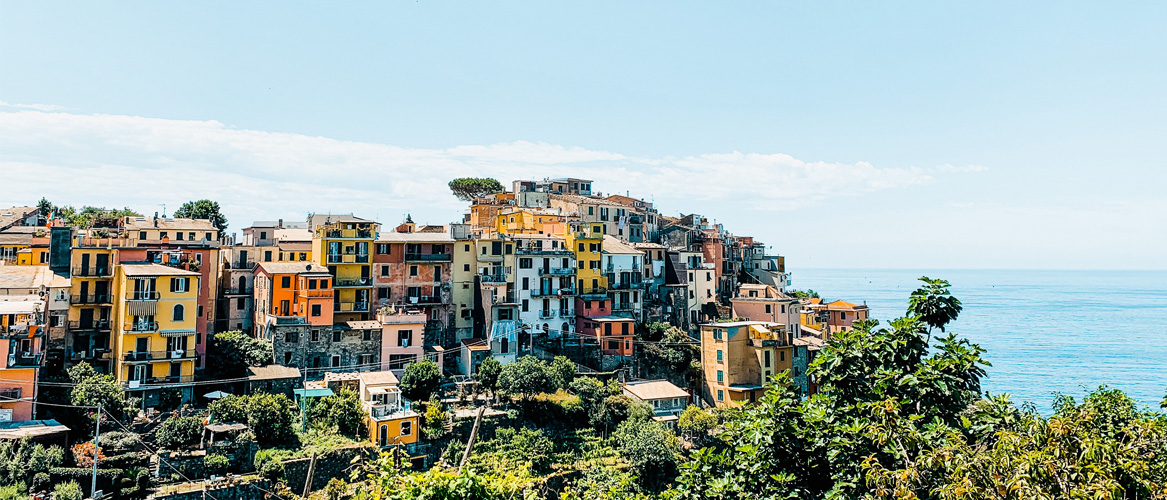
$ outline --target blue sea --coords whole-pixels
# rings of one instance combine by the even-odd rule
[[[1156,409],[1167,392],[1167,271],[895,270],[793,269],[791,288],[816,290],[825,300],[844,299],[855,303],[866,302],[873,317],[882,323],[905,314],[909,293],[917,287],[920,275],[949,280],[953,294],[963,302],[963,313],[948,329],[988,349],[985,357],[992,363],[981,387],[994,394],[1007,392],[1015,403],[1032,402],[1040,413],[1050,414],[1055,392],[1071,395],[1080,400],[1082,395],[1102,384],[1122,390],[1140,403]]]

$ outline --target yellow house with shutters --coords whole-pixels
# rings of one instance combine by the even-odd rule
[[[580,295],[606,295],[608,283],[602,267],[602,259],[604,228],[604,223],[579,223],[570,223],[571,228],[566,235],[566,241],[568,246],[575,254],[577,264],[576,277],[578,286],[576,291]]]
[[[371,253],[380,225],[376,222],[358,218],[351,215],[314,215],[309,218],[309,226],[313,233],[311,255],[319,265],[326,266],[334,279],[334,322],[338,324],[347,322],[372,319],[371,303],[373,287]]]
[[[184,403],[193,400],[194,371],[197,358],[195,346],[196,325],[198,305],[199,273],[157,264],[141,263],[136,264],[127,263],[117,266],[114,276],[115,292],[113,335],[111,348],[114,358],[114,375],[132,395],[141,396],[146,406],[158,405],[161,389],[180,389]]]
[[[501,211],[497,218],[497,233],[507,235],[538,235],[563,236],[567,229],[568,218],[561,210],[524,207],[510,207]]]

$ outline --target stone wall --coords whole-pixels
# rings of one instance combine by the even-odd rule
[[[370,360],[379,361],[381,338],[379,329],[374,331],[367,341],[362,330],[336,329],[332,326],[317,326],[302,324],[281,325],[269,326],[272,336],[275,363],[302,369],[331,366],[332,355],[340,356],[340,366],[350,366],[358,364],[361,355],[371,356]],[[335,341],[334,329],[340,332],[339,341]]]
[[[222,480],[209,483],[201,481],[168,486],[155,494],[145,497],[149,500],[203,500],[209,498],[241,500],[265,500],[267,493],[263,490],[270,490],[271,484],[265,479],[253,479],[244,480]]]
[[[358,464],[352,463],[354,458],[361,457],[368,460],[376,456],[378,450],[371,444],[361,444],[331,451],[317,457],[311,488],[314,491],[324,488],[331,479],[336,478],[349,483],[351,473]],[[311,458],[302,458],[284,462],[285,470],[284,477],[286,482],[293,491],[301,491],[306,481]]]

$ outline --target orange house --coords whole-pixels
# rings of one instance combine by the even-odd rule
[[[45,334],[44,316],[45,301],[22,296],[0,301],[0,367],[0,422],[31,420],[34,414],[32,401],[37,397],[37,374],[42,362],[42,344]]]
[[[291,320],[317,326],[333,325],[334,295],[332,277],[326,268],[317,264],[300,262],[262,262],[256,266],[254,282],[256,325],[260,326],[283,320]]]

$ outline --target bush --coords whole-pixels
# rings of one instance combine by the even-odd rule
[[[255,454],[254,465],[257,472],[265,478],[275,483],[283,481],[285,470],[284,464],[271,452],[274,450],[261,450]]]
[[[661,424],[652,420],[630,419],[619,425],[613,436],[620,454],[631,466],[630,471],[639,481],[641,485],[647,488],[659,488],[667,484],[676,474],[676,459],[681,449],[676,436]]]
[[[208,474],[213,475],[220,475],[228,470],[230,463],[226,456],[219,454],[209,454],[204,457],[204,466]]]
[[[30,498],[26,490],[24,483],[16,483],[4,486],[0,486],[0,500],[24,500]]]
[[[356,392],[346,389],[339,394],[318,399],[306,412],[308,420],[315,426],[336,427],[340,434],[357,438],[363,436],[365,429],[364,423],[365,411]]]
[[[140,439],[138,433],[118,431],[111,431],[109,432],[102,432],[100,436],[99,442],[103,452],[121,452],[133,450]]]
[[[57,484],[54,488],[53,493],[53,500],[82,500],[84,496],[80,485],[75,481],[69,481],[69,482]]]
[[[172,418],[162,423],[157,432],[157,443],[161,448],[176,449],[199,443],[202,437],[204,427],[202,418],[193,416]]]
[[[297,420],[297,413],[291,401],[284,394],[255,394],[247,396],[229,396],[218,400],[209,405],[208,410],[215,421],[226,422],[245,422],[256,435],[257,442],[262,446],[267,447],[294,444],[296,436],[294,426]]]

